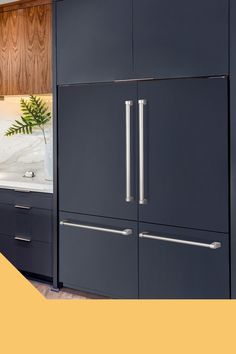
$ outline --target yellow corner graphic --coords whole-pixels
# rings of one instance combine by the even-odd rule
[[[154,353],[163,354],[210,354],[235,353],[235,335],[236,301],[129,301],[107,300],[89,300],[85,301],[75,300],[47,300],[0,254],[0,353],[5,354],[55,354],[78,354],[119,354],[150,354]]]
[[[32,298],[35,298],[35,301],[39,301],[45,299],[31,284],[4,256],[0,253],[0,299],[2,304],[2,302],[21,301],[25,302],[27,299],[32,301]]]

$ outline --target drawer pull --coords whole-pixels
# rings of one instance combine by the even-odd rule
[[[26,242],[30,243],[28,242],[31,242],[31,238],[27,238],[18,236],[15,236],[14,239],[17,241]]]
[[[65,226],[77,228],[86,229],[96,231],[100,231],[110,233],[118,234],[126,236],[132,235],[133,232],[132,229],[126,229],[122,230],[114,229],[100,227],[88,226],[90,225],[77,224],[66,221],[61,221],[60,224],[61,226]]]
[[[144,81],[146,81],[154,80],[156,79],[152,77],[148,77],[146,78],[136,78],[126,79],[122,79],[114,80],[114,83],[131,82]]]
[[[139,237],[142,238],[157,240],[167,242],[176,243],[181,244],[194,246],[208,248],[214,250],[222,247],[220,242],[212,242],[211,244],[203,243],[196,242],[183,240],[179,239],[168,238],[159,236],[155,236],[150,234],[146,232],[143,232],[139,234]]]
[[[27,193],[31,193],[31,191],[30,190],[20,189],[14,189],[15,192]]]
[[[32,208],[29,206],[17,205],[13,206],[18,209],[30,210]]]

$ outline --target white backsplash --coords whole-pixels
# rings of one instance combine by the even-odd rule
[[[42,134],[40,131],[33,132],[33,135],[27,135],[19,134],[15,136],[8,137],[4,136],[5,132],[12,124],[15,120],[21,118],[20,101],[22,97],[16,96],[5,96],[4,100],[0,100],[0,172],[12,172],[22,174],[28,170],[33,170],[36,174],[43,177],[44,169],[44,142]],[[52,95],[45,95],[41,96],[46,102],[51,112],[52,112]],[[50,123],[46,130],[47,138],[48,142],[52,140],[52,132],[51,125]],[[24,96],[26,100],[29,96]]]

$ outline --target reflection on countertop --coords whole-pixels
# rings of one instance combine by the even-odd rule
[[[53,183],[52,181],[48,181],[44,179],[43,174],[38,174],[34,177],[33,178],[29,178],[23,177],[23,174],[16,173],[12,172],[2,172],[1,170],[0,175],[0,188],[9,189],[25,190],[35,192],[53,193]]]

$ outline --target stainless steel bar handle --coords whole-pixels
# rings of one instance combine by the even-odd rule
[[[139,204],[143,205],[147,204],[147,200],[145,197],[145,178],[144,149],[144,107],[147,103],[148,102],[144,99],[140,99],[142,100],[139,100]]]
[[[132,229],[126,229],[122,230],[114,229],[99,227],[92,226],[81,224],[74,223],[67,221],[61,221],[60,224],[61,226],[65,226],[78,228],[91,230],[95,231],[99,231],[104,232],[117,234],[127,236],[132,235],[133,231]]]
[[[133,105],[133,101],[125,101],[126,111],[126,202],[132,202],[134,199],[132,195],[131,188],[131,108]]]
[[[143,77],[145,78],[138,78],[122,79],[114,80],[114,83],[131,82],[146,81],[155,80],[155,78],[153,77],[145,77],[147,78]]]
[[[175,239],[164,237],[152,235],[147,232],[143,232],[139,234],[139,237],[142,238],[151,239],[161,241],[181,244],[194,246],[208,248],[214,250],[222,247],[220,242],[212,242],[211,244],[203,243],[196,242],[183,240],[179,239]]]
[[[32,192],[30,190],[20,189],[14,189],[15,192],[28,193]]]
[[[30,210],[32,208],[30,206],[18,205],[14,205],[15,208],[20,209]]]
[[[14,239],[18,241],[26,242],[30,243],[28,242],[31,242],[31,238],[26,238],[19,236],[15,236]]]

